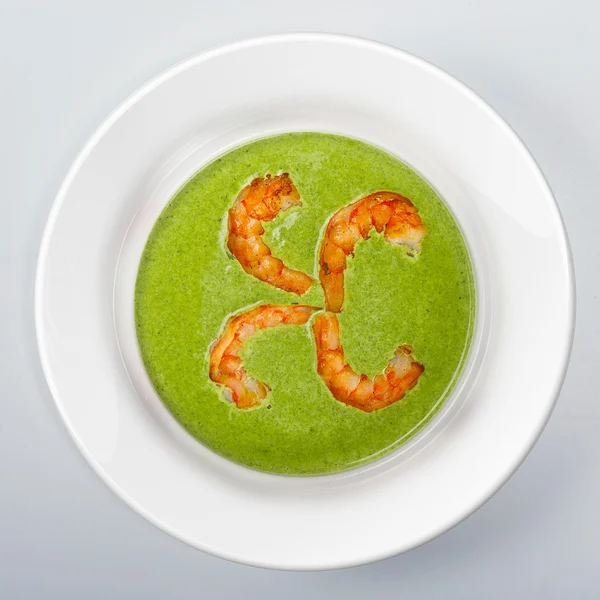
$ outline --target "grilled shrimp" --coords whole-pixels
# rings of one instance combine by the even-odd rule
[[[299,194],[287,173],[275,176],[267,175],[263,178],[256,178],[247,186],[242,189],[229,212],[227,246],[246,272],[262,281],[284,290],[300,295],[304,294],[313,284],[314,279],[302,272],[288,268],[281,260],[273,256],[268,246],[261,237],[265,231],[260,221],[272,221],[280,211],[284,211],[293,206],[301,206]]]
[[[334,397],[339,401],[367,412],[378,410],[402,399],[407,391],[414,387],[424,370],[423,365],[415,361],[411,355],[412,348],[406,345],[400,346],[382,374],[378,374],[373,378],[357,374],[345,360],[340,337],[340,326],[336,315],[330,311],[316,316],[313,325],[317,350],[317,371]]]
[[[377,232],[384,232],[384,240],[392,244],[407,246],[413,253],[420,252],[420,244],[427,231],[415,207],[410,200],[397,193],[385,191],[379,191],[364,197],[337,211],[329,220],[320,249],[319,269],[319,278],[324,291],[327,311],[341,312],[344,296],[344,273],[347,263],[347,256],[353,254],[355,246],[360,239],[368,239],[371,228],[375,228]]]
[[[210,351],[209,373],[211,380],[226,387],[223,393],[226,400],[233,402],[240,408],[246,409],[260,405],[267,395],[270,388],[265,384],[250,377],[244,369],[240,355],[244,343],[258,330],[276,326],[281,324],[298,325],[305,324],[313,312],[321,309],[305,305],[286,305],[265,304],[254,307],[242,314],[237,315],[229,319],[220,338],[215,342]]]

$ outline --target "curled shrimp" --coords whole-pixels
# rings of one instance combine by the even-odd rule
[[[378,374],[373,379],[358,374],[346,363],[340,337],[340,326],[336,315],[330,311],[316,316],[313,325],[317,350],[317,371],[334,397],[339,401],[367,412],[378,410],[402,399],[407,391],[414,387],[424,370],[424,366],[413,359],[411,347],[405,345],[398,348],[382,374]]]
[[[209,374],[212,381],[227,386],[223,393],[226,400],[234,403],[240,408],[246,409],[260,405],[267,395],[270,388],[264,383],[250,377],[243,366],[240,354],[244,344],[258,330],[283,324],[292,325],[298,325],[305,324],[313,312],[321,309],[305,305],[286,305],[265,304],[254,307],[242,314],[230,318],[227,322],[222,335],[214,344],[210,351]]]
[[[300,295],[304,294],[312,285],[314,280],[303,272],[288,268],[280,259],[273,256],[268,246],[261,237],[265,231],[260,221],[272,221],[280,211],[284,211],[293,206],[301,206],[300,197],[287,172],[276,176],[267,175],[263,178],[256,178],[247,186],[242,189],[229,212],[227,246],[246,272],[262,281],[284,290]]]
[[[384,232],[384,240],[392,244],[407,246],[413,254],[420,251],[420,244],[427,231],[416,208],[410,200],[397,193],[385,191],[379,191],[362,198],[336,212],[329,220],[321,246],[319,265],[319,278],[324,291],[327,311],[341,312],[344,296],[344,273],[347,263],[347,256],[353,254],[355,246],[360,239],[368,239],[371,228],[375,228],[378,233]]]

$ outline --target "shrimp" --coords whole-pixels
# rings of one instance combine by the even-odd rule
[[[260,221],[272,221],[280,211],[284,211],[293,206],[301,206],[300,197],[287,172],[276,176],[267,175],[263,178],[256,178],[247,186],[242,189],[229,212],[227,246],[246,272],[260,280],[286,291],[301,295],[308,291],[314,282],[313,278],[302,272],[288,268],[280,259],[273,256],[268,246],[261,237],[265,231]]]
[[[379,191],[362,198],[336,212],[329,220],[320,249],[319,278],[324,291],[327,311],[341,312],[344,296],[344,274],[347,264],[347,256],[353,254],[355,246],[360,239],[368,239],[372,226],[380,233],[383,231],[385,241],[392,244],[407,246],[412,254],[420,252],[420,244],[427,231],[415,207],[410,200],[397,193],[386,191]]]
[[[306,305],[287,305],[263,304],[253,308],[228,320],[223,333],[211,348],[209,362],[209,375],[212,381],[227,386],[223,393],[226,400],[235,403],[237,407],[245,409],[257,406],[265,399],[270,388],[264,383],[250,377],[243,366],[240,354],[244,344],[256,331],[281,324],[296,325],[305,324],[313,312],[321,309]]]
[[[373,379],[358,374],[345,362],[344,353],[340,338],[340,326],[336,315],[330,311],[316,316],[313,325],[317,350],[317,371],[330,391],[337,400],[366,412],[371,412],[385,407],[402,399],[407,391],[414,387],[424,370],[424,366],[413,359],[411,347],[406,345],[400,346],[382,374],[378,374]]]

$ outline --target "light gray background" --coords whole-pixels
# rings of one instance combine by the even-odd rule
[[[600,278],[598,162],[600,158],[600,61],[599,8],[596,0],[365,0],[360,2],[316,0],[274,1],[97,1],[0,2],[0,162],[2,215],[0,225],[0,598],[173,599],[188,597],[270,599],[380,598],[593,599],[600,598],[600,410],[598,399],[600,324],[598,298]],[[471,518],[440,538],[410,553],[373,565],[342,571],[319,573],[274,572],[231,564],[196,551],[162,533],[128,508],[95,475],[76,450],[58,416],[42,376],[35,345],[33,318],[33,280],[39,241],[52,200],[75,155],[104,117],[143,82],[176,62],[209,47],[244,38],[278,32],[311,30],[355,34],[396,45],[439,65],[473,88],[508,120],[533,152],[554,190],[569,230],[577,269],[578,321],[572,361],[561,397],[546,432],[522,467],[503,489]]]

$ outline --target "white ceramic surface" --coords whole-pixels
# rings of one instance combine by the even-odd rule
[[[374,43],[340,36],[289,35],[242,42],[186,60],[142,87],[106,120],[80,154],[59,192],[42,244],[36,291],[36,316],[41,357],[50,388],[70,432],[90,464],[125,501],[165,531],[205,551],[248,564],[291,569],[322,569],[360,564],[407,550],[447,530],[482,504],[518,466],[541,432],[560,389],[571,346],[574,314],[572,269],[566,236],[552,195],[533,159],[509,127],[471,91],[435,67],[398,50]],[[462,226],[476,263],[479,310],[476,344],[465,376],[440,416],[409,446],[370,466],[332,477],[288,478],[251,471],[220,458],[189,438],[165,411],[148,382],[137,355],[132,322],[132,289],[137,261],[149,229],[171,194],[201,165],[230,147],[272,133],[295,130],[329,131],[357,137],[389,150],[419,170],[441,193]],[[287,73],[267,93],[256,73]]]

